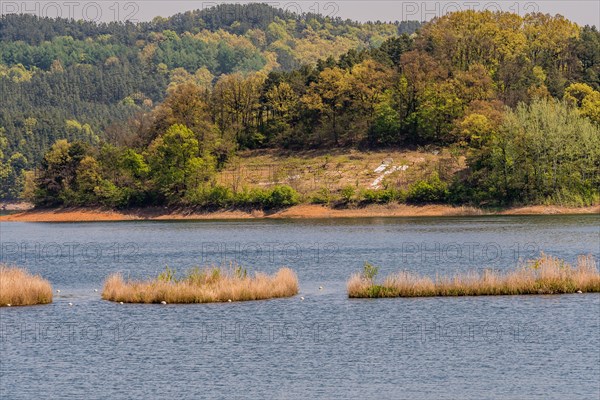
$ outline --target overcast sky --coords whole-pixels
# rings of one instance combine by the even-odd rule
[[[470,9],[484,9],[510,11],[522,14],[538,11],[553,14],[560,14],[582,25],[586,24],[600,26],[600,0],[565,0],[523,1],[505,0],[483,1],[383,1],[379,0],[371,1],[364,0],[312,1],[257,1],[270,4],[276,7],[298,12],[318,12],[325,15],[342,17],[360,21],[377,20],[388,21],[401,20],[426,20],[452,11]],[[115,20],[125,20],[140,21],[149,20],[157,16],[169,16],[179,12],[210,7],[222,1],[172,0],[119,1],[113,0],[78,1],[72,0],[27,1],[14,1],[0,0],[0,12],[3,14],[20,12],[52,17],[61,16],[79,19],[108,21]],[[248,1],[235,1],[227,3],[247,3]]]

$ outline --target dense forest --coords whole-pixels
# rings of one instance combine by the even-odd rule
[[[4,139],[0,139],[4,175],[1,197],[15,197],[21,189],[22,170],[37,167],[44,154],[57,139],[80,140],[94,146],[103,141],[114,143],[122,129],[119,125],[144,113],[163,101],[168,89],[185,82],[193,82],[208,89],[223,75],[259,72],[263,77],[272,71],[290,71],[305,65],[312,65],[329,56],[336,58],[351,49],[367,49],[379,47],[385,40],[403,33],[412,33],[421,25],[415,22],[362,24],[323,17],[315,14],[298,15],[260,4],[244,5],[223,5],[208,9],[178,14],[170,18],[155,18],[152,22],[96,24],[92,22],[42,18],[29,15],[4,14],[0,19],[0,123]]]
[[[8,15],[0,19],[0,74],[2,106],[0,113],[0,154],[3,197],[24,196],[39,205],[101,205],[115,207],[154,205],[279,207],[303,200],[289,187],[231,189],[217,185],[213,177],[239,149],[367,149],[438,145],[466,158],[466,168],[444,182],[435,174],[404,191],[391,187],[357,196],[362,201],[446,202],[483,204],[552,203],[583,205],[600,201],[600,32],[594,27],[581,27],[560,16],[469,11],[453,13],[426,23],[362,24],[310,15],[294,15],[262,5],[248,5],[248,18],[227,19],[223,6],[140,24],[99,24]],[[339,198],[353,198],[348,191]]]

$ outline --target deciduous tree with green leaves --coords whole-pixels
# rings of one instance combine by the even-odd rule
[[[177,124],[172,126],[162,135],[153,141],[148,150],[148,155],[153,185],[165,196],[168,201],[175,202],[183,198],[188,190],[194,190],[209,180],[214,175],[215,161],[208,153],[201,153],[198,141],[193,132],[184,125]]]

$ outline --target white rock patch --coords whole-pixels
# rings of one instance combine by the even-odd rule
[[[388,165],[381,164],[374,172],[382,173],[371,183],[370,187],[373,189],[379,189],[382,181],[388,175],[394,172],[399,171],[405,171],[409,168],[408,165],[395,166],[387,170]]]

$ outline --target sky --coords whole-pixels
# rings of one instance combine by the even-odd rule
[[[593,25],[600,26],[600,0],[563,0],[524,1],[506,0],[476,1],[400,1],[390,0],[386,1],[376,0],[294,1],[257,1],[295,12],[312,12],[365,22],[370,20],[393,21],[416,20],[425,21],[452,11],[471,9],[485,9],[515,12],[522,15],[531,12],[540,12],[552,14],[560,14],[581,25]],[[0,14],[19,13],[29,13],[41,16],[73,18],[87,20],[112,21],[117,20],[122,21],[129,20],[134,22],[150,20],[157,16],[167,17],[179,12],[208,8],[223,1],[175,0],[144,0],[140,1],[116,0],[95,0],[91,1],[59,0],[27,1],[15,0],[0,0]],[[249,1],[231,1],[227,3],[243,4]]]

